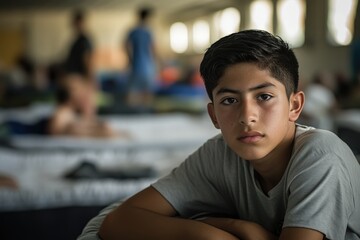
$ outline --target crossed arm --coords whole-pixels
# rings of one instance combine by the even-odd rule
[[[134,239],[160,240],[164,239],[181,240],[185,239],[190,240],[274,240],[278,238],[273,235],[258,224],[240,220],[221,218],[209,218],[202,221],[189,220],[176,217],[176,211],[162,195],[153,188],[150,187],[131,198],[108,215],[105,219],[99,231],[101,238],[105,240],[120,239],[133,240]],[[302,228],[285,228],[281,234],[279,240],[298,240],[302,239],[313,240],[323,240],[323,234],[313,230]]]

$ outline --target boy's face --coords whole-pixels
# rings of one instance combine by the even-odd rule
[[[242,158],[248,160],[254,160],[266,158],[278,149],[282,149],[281,146],[287,145],[294,138],[294,122],[300,114],[303,106],[304,96],[302,92],[292,94],[289,99],[286,94],[285,86],[279,81],[272,77],[268,70],[262,70],[252,63],[241,63],[228,67],[225,71],[219,82],[218,86],[213,90],[213,102],[208,105],[209,114],[215,126],[221,130],[224,138],[228,145]]]

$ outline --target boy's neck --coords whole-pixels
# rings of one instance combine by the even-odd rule
[[[287,134],[283,141],[279,145],[279,146],[270,153],[264,158],[256,161],[252,161],[251,163],[256,172],[256,177],[260,184],[264,192],[267,193],[274,187],[279,183],[288,165],[292,153],[295,136],[296,126],[295,124],[291,124]]]

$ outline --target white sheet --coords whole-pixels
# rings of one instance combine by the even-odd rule
[[[145,148],[154,148],[169,149],[197,146],[213,136],[219,133],[212,125],[208,116],[194,117],[183,114],[172,114],[168,115],[156,115],[134,116],[127,116],[119,117],[112,116],[104,118],[115,130],[129,132],[131,139],[120,138],[107,140],[91,139],[77,139],[69,137],[55,137],[33,136],[18,136],[12,137],[12,144],[17,147],[27,149],[57,149],[61,148],[70,149],[106,149],[129,150],[138,151]]]
[[[150,185],[156,178],[136,180],[113,180],[109,179],[99,180],[70,180],[63,178],[64,174],[78,166],[81,162],[86,161],[96,164],[100,169],[109,170],[121,170],[138,166],[152,166],[160,176],[167,174],[173,168],[186,158],[189,151],[179,152],[170,154],[165,152],[148,152],[138,153],[136,159],[129,159],[126,155],[122,155],[106,151],[94,152],[90,151],[76,152],[53,151],[49,152],[20,152],[12,150],[0,148],[0,174],[2,173],[14,177],[20,186],[19,190],[0,189],[0,210],[24,210],[50,208],[66,206],[103,205],[120,200],[133,194]]]
[[[103,169],[122,169],[139,165],[151,166],[159,173],[159,177],[164,175],[179,164],[192,152],[208,139],[218,133],[211,125],[210,120],[204,117],[196,118],[184,115],[170,115],[150,116],[139,118],[121,117],[111,117],[107,118],[114,128],[126,130],[134,137],[130,140],[89,140],[44,138],[32,136],[14,139],[14,144],[22,150],[0,148],[0,172],[14,177],[19,183],[20,189],[15,191],[6,189],[0,189],[0,211],[39,209],[69,206],[103,205],[118,201],[133,194],[150,185],[156,178],[148,179],[123,181],[115,180],[89,180],[73,181],[67,180],[62,177],[65,173],[72,169],[85,160],[93,163]]]

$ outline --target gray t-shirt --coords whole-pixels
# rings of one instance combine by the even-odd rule
[[[280,182],[265,195],[256,179],[253,167],[246,161],[240,158],[227,145],[221,135],[209,140],[169,175],[161,179],[153,185],[169,202],[176,210],[180,216],[187,218],[196,218],[205,215],[231,217],[256,222],[275,234],[279,234],[283,227],[303,227],[317,230],[325,234],[328,239],[335,240],[360,240],[360,166],[349,147],[334,134],[324,130],[320,130],[298,125],[292,155],[286,170]]]

